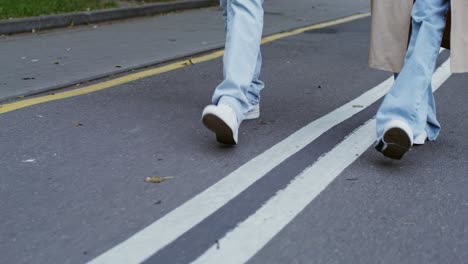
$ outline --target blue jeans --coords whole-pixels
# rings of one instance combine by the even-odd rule
[[[264,84],[259,78],[261,69],[262,59],[260,49],[263,27],[263,0],[220,0],[221,5],[225,22],[226,38],[224,58],[223,59],[224,69],[223,73],[224,79],[218,86],[215,91],[212,100],[212,104],[224,103],[229,104],[237,113],[239,121],[242,121],[245,113],[254,105],[258,104],[260,100],[260,91],[264,88]]]
[[[395,119],[405,121],[412,128],[415,139],[424,132],[426,132],[429,140],[435,140],[440,132],[440,125],[436,117],[436,111],[431,82],[439,52],[446,21],[445,17],[450,4],[450,0],[417,0],[414,5],[412,11],[412,31],[403,69],[396,77],[394,85],[386,96],[377,113],[377,138],[382,139],[385,127],[388,122]]]

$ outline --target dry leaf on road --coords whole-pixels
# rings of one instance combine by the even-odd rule
[[[169,179],[173,179],[175,177],[162,177],[155,176],[151,177],[147,177],[145,178],[145,182],[150,183],[161,183]]]

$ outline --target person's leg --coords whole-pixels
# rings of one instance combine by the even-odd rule
[[[427,102],[422,104],[422,108],[420,112],[423,113],[427,113],[426,127],[424,131],[414,137],[414,145],[423,145],[427,139],[432,141],[436,139],[440,131],[441,127],[437,119],[436,114],[436,106],[434,96],[432,92],[432,84],[430,84],[430,88],[426,89],[426,93],[422,102]],[[394,79],[396,80],[398,76],[398,73],[394,73]]]
[[[225,52],[223,60],[224,66],[224,79],[214,92],[212,99],[212,103],[216,105],[221,102],[229,104],[237,112],[239,121],[243,120],[245,114],[250,110],[251,106],[259,103],[261,89],[265,86],[259,79],[262,60],[260,50],[263,26],[263,0],[221,0],[225,2],[222,4],[226,18],[226,37]]]
[[[434,96],[432,92],[432,84],[429,89],[427,89],[426,99],[427,105],[427,119],[425,131],[426,131],[427,137],[431,141],[436,139],[438,136],[440,132],[441,128],[440,124],[437,119],[436,114],[436,107],[435,100]]]
[[[224,67],[223,73],[224,79],[216,89],[213,95],[212,100],[213,105],[210,105],[205,108],[202,115],[202,120],[206,127],[213,131],[216,135],[218,141],[225,144],[237,144],[238,129],[241,122],[246,119],[253,119],[259,117],[259,111],[260,92],[264,86],[263,82],[259,80],[262,61],[260,50],[263,26],[263,0],[220,0],[225,20],[226,39],[225,51],[223,59]]]
[[[436,110],[434,97],[432,91],[432,85],[430,81],[423,98],[421,104],[420,117],[418,118],[420,126],[419,127],[414,134],[415,144],[422,145],[426,139],[432,140],[436,139],[439,133],[441,128],[439,123],[436,117]],[[416,46],[417,37],[421,28],[421,19],[415,22],[417,15],[414,14],[420,12],[420,11],[413,11],[413,20],[412,24],[413,30],[405,60],[409,60],[413,55],[414,50]],[[450,1],[446,0],[446,2],[441,4],[448,8]],[[424,118],[426,118],[426,123],[423,122]],[[445,29],[445,20],[443,26]],[[435,68],[435,61],[433,61],[434,66]],[[437,45],[436,49],[440,47]],[[419,8],[419,6],[414,8]],[[396,80],[397,74],[395,78]]]
[[[252,105],[256,105],[260,103],[260,94],[261,90],[265,87],[264,82],[259,79],[260,77],[262,62],[262,56],[260,51],[258,55],[255,71],[254,74],[253,79],[248,89],[247,98],[248,99],[250,104]]]
[[[432,75],[434,71],[442,37],[445,26],[445,16],[449,6],[449,0],[417,0],[413,6],[412,15],[412,32],[403,70],[398,75],[392,88],[385,98],[377,114],[377,136],[380,141],[383,137],[387,127],[390,122],[397,120],[407,124],[411,131],[411,142],[416,138],[423,133],[427,133],[430,139],[435,139],[439,131],[439,126],[435,116],[435,106],[431,86]]]

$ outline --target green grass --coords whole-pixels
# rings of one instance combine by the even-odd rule
[[[118,7],[117,1],[113,0],[0,0],[0,19],[27,17],[71,12],[91,10],[107,8]]]

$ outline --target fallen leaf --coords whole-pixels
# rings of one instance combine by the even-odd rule
[[[175,177],[162,177],[155,176],[151,177],[147,177],[145,178],[145,182],[150,183],[161,183],[169,179],[173,179]]]
[[[187,65],[194,65],[194,61],[193,63],[192,59],[188,59],[187,61],[182,64]]]

